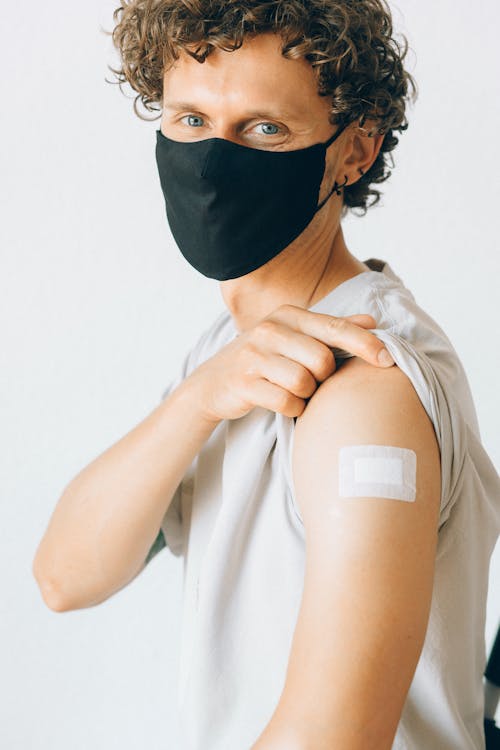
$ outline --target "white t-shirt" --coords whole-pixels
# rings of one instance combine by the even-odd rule
[[[295,419],[257,406],[244,417],[220,422],[184,476],[164,517],[162,531],[170,550],[184,559],[184,583],[178,707],[183,736],[182,750],[249,750],[271,718],[283,688],[290,649],[302,596],[305,558],[304,529],[294,494],[291,470],[291,454]],[[500,479],[481,442],[474,405],[464,369],[453,346],[440,327],[417,303],[402,281],[384,261],[370,259],[364,262],[372,269],[346,280],[308,310],[339,316],[368,312],[378,323],[373,331],[386,345],[398,365],[410,379],[435,429],[441,452],[442,484],[438,542],[431,610],[423,649],[405,702],[392,750],[484,750],[483,673],[486,665],[485,622],[490,558],[500,531]],[[219,315],[186,356],[179,371],[161,398],[165,398],[189,373],[239,334],[228,310]],[[338,361],[352,354],[334,349]],[[157,542],[148,559],[161,548]]]

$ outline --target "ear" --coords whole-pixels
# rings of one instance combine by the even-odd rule
[[[357,123],[350,131],[350,138],[346,140],[343,157],[337,165],[336,181],[344,182],[346,175],[348,179],[347,185],[350,185],[358,181],[362,175],[361,172],[366,173],[378,156],[384,138],[383,134],[378,133],[377,129],[377,125],[375,121],[366,121],[365,125],[361,128]]]

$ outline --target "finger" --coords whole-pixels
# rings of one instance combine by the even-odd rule
[[[257,378],[248,389],[248,399],[253,403],[274,412],[278,412],[290,417],[300,416],[303,412],[306,404],[304,399],[300,398],[266,379]]]
[[[310,372],[317,382],[321,382],[331,375],[336,369],[335,353],[327,345],[315,338],[299,331],[284,322],[273,320],[269,320],[264,328],[257,326],[255,332],[258,337],[258,346],[263,353],[263,357],[272,357],[272,355],[279,355],[289,361],[294,361]],[[259,362],[256,369],[261,372],[262,367]]]
[[[349,316],[345,316],[346,319],[360,326],[367,328],[373,329],[377,327],[377,323],[375,319],[371,315],[367,314],[354,314]]]
[[[291,305],[282,305],[268,317],[275,320],[279,320],[296,329],[323,342],[328,346],[342,349],[363,359],[369,363],[381,367],[393,366],[394,361],[382,342],[372,333],[356,324],[347,318],[334,316],[323,313],[319,313]]]
[[[262,363],[260,367],[261,376],[273,383],[280,386],[287,391],[301,398],[308,398],[314,393],[318,386],[314,375],[305,367],[296,361],[280,354],[268,353],[262,357]]]

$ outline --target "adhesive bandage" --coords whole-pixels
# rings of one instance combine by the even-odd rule
[[[416,495],[416,453],[410,449],[393,446],[372,445],[345,446],[339,449],[338,459],[339,497],[381,497],[414,502]]]

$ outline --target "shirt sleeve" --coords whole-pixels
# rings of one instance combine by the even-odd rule
[[[441,377],[440,370],[429,356],[401,336],[382,329],[377,329],[372,332],[382,341],[393,357],[397,365],[409,378],[423,406],[433,425],[440,451],[441,475],[441,492],[438,529],[445,524],[459,495],[460,480],[467,452],[466,430],[461,410],[456,402],[451,388]]]

